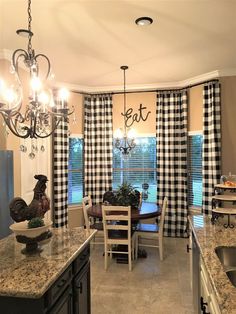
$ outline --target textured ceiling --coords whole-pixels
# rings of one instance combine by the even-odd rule
[[[182,81],[212,71],[225,69],[236,68],[236,1],[225,0],[163,1],[115,1],[111,0],[103,1],[98,0],[88,1],[32,0],[32,29],[34,33],[32,44],[37,53],[44,53],[50,58],[55,76],[56,81],[89,88],[102,87],[105,91],[108,86],[122,86],[123,76],[119,66],[126,64],[130,67],[127,73],[127,85],[158,85],[162,83]],[[0,51],[14,50],[18,48],[26,48],[27,40],[15,34],[18,28],[27,28],[27,2],[22,0],[0,0]],[[147,27],[137,26],[134,21],[141,16],[150,16],[154,21],[152,25]]]

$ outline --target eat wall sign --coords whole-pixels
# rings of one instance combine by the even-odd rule
[[[125,123],[126,127],[131,127],[135,121],[136,122],[138,123],[141,121],[145,121],[147,120],[149,115],[152,112],[150,111],[146,112],[147,107],[146,107],[141,104],[140,105],[138,111],[133,113],[133,109],[131,108],[127,109],[124,113],[121,113],[122,117],[123,115],[125,119]]]

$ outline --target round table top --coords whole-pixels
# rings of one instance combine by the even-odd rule
[[[157,203],[142,202],[141,207],[138,209],[132,209],[131,212],[131,220],[135,220],[146,219],[156,217],[161,215],[161,211],[159,205],[155,204]],[[98,205],[94,205],[87,210],[88,215],[92,217],[98,218],[102,218],[102,205],[100,204],[96,204]]]

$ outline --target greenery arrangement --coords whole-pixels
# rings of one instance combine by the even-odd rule
[[[103,198],[103,202],[107,202],[112,205],[129,206],[131,206],[131,208],[137,208],[139,207],[140,197],[140,192],[134,188],[131,184],[125,182],[121,185],[120,185],[116,191],[110,191],[105,193]]]
[[[34,228],[41,227],[45,225],[43,219],[40,217],[36,217],[32,218],[31,220],[29,220],[28,224],[28,228]]]

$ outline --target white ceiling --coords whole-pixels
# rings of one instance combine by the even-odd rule
[[[88,88],[107,90],[112,86],[123,86],[123,74],[120,69],[120,65],[128,65],[129,69],[126,74],[127,85],[144,86],[158,86],[162,84],[172,85],[176,82],[183,81],[212,71],[236,68],[236,0],[192,0],[180,1],[176,0],[152,1],[109,0],[105,1],[97,0],[91,1],[85,0],[81,1],[45,0],[32,0],[32,29],[34,33],[32,44],[37,53],[45,53],[50,59],[57,82],[65,82],[81,90]],[[16,30],[20,28],[27,28],[27,0],[0,0],[0,52],[7,52],[20,48],[26,48],[27,40],[17,35]],[[141,16],[150,16],[154,21],[152,25],[147,27],[140,27],[135,24],[135,19]]]

